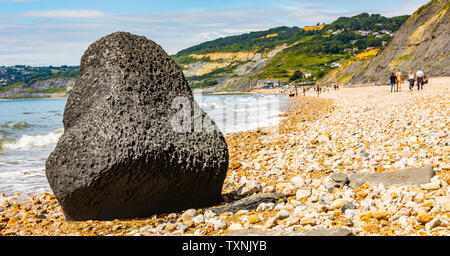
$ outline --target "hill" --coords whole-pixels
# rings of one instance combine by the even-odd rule
[[[342,17],[330,24],[325,24],[301,28],[295,27],[282,27],[230,37],[221,38],[194,46],[181,51],[172,57],[182,68],[192,88],[212,88],[216,90],[230,91],[235,90],[246,90],[259,79],[278,79],[282,81],[300,81],[310,79],[319,79],[335,68],[347,62],[356,55],[370,48],[380,47],[388,42],[393,34],[409,17],[408,15],[389,18],[376,14],[363,13],[352,17]],[[309,78],[295,77],[294,73],[310,74]]]
[[[364,69],[354,75],[349,81],[354,84],[379,82],[377,83],[387,83],[388,78],[390,73],[399,69],[405,74],[409,71],[416,71],[421,68],[428,76],[450,76],[450,15],[449,10],[450,4],[450,0],[433,0],[420,8],[401,26],[387,45],[381,49],[377,55],[366,64]]]
[[[59,96],[65,96],[70,91],[70,87],[73,86],[76,77],[78,73],[79,66],[65,66],[55,67],[51,66],[47,67],[34,67],[19,65],[9,67],[0,67],[0,98],[44,98],[54,96],[55,93]]]

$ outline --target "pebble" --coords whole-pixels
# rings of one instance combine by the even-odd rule
[[[200,214],[194,209],[190,209],[188,210],[187,210],[182,214],[180,218],[183,222],[192,221],[192,219],[198,215]]]
[[[205,221],[204,217],[201,213],[200,215],[198,215],[193,218],[192,217],[192,222],[197,226],[204,223]]]
[[[284,210],[281,210],[277,213],[276,218],[277,219],[283,219],[287,218],[291,215],[289,211],[282,209]]]
[[[303,189],[298,189],[296,192],[296,198],[297,200],[301,200],[305,198],[308,198],[312,193],[311,188],[307,188]]]
[[[214,231],[223,230],[227,228],[227,221],[223,219],[219,219],[215,221],[214,226],[214,230],[216,230]]]
[[[228,228],[229,232],[230,231],[240,230],[244,228],[243,227],[241,224],[238,223],[235,223],[231,224]]]

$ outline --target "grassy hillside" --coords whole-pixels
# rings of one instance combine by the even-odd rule
[[[180,63],[185,63],[191,61],[187,56],[191,54],[204,54],[216,52],[232,52],[249,51],[260,52],[274,49],[278,45],[285,43],[290,44],[301,39],[303,35],[301,29],[297,27],[278,27],[263,31],[253,32],[240,35],[221,38],[184,49],[172,57]]]
[[[302,28],[294,27],[280,27],[262,31],[248,33],[241,35],[222,38],[200,44],[183,50],[172,56],[183,69],[192,87],[208,87],[215,86],[227,77],[237,76],[235,70],[241,65],[252,61],[225,57],[221,59],[215,55],[230,56],[223,53],[262,53],[270,51],[281,45],[293,45],[272,58],[258,74],[252,76],[252,78],[263,79],[279,79],[285,81],[304,80],[294,76],[293,73],[306,72],[311,73],[313,79],[320,79],[336,67],[344,64],[358,54],[372,48],[377,48],[388,42],[394,33],[409,17],[408,15],[389,18],[376,14],[363,13],[352,17],[341,17],[332,23]],[[213,60],[210,56],[214,56]]]
[[[15,88],[20,88],[29,89],[34,85],[49,80],[54,80],[63,79],[76,78],[79,68],[78,66],[65,66],[55,67],[51,66],[47,67],[36,67],[24,66],[16,65],[18,66],[6,67],[0,67],[0,93],[3,93]],[[50,91],[51,93],[52,89],[47,88],[43,90]],[[57,91],[57,89],[53,89]]]
[[[301,39],[299,43],[285,50],[279,54],[269,63],[265,67],[263,71],[257,78],[264,79],[274,78],[287,81],[297,80],[292,77],[295,71],[306,72],[312,73],[313,79],[320,79],[333,69],[332,63],[345,64],[359,54],[369,49],[379,47],[390,40],[392,34],[407,20],[409,16],[403,16],[388,18],[381,16],[377,14],[371,15],[363,13],[359,15],[351,17],[343,17],[328,25],[324,26],[322,30],[308,31],[303,34],[309,34]]]

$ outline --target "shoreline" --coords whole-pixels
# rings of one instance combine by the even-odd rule
[[[258,209],[212,215],[209,208],[196,209],[204,217],[204,221],[181,220],[182,212],[163,214],[144,219],[104,221],[66,222],[56,199],[52,194],[35,195],[26,202],[0,202],[0,235],[185,235],[189,234],[215,236],[246,228],[274,231],[310,230],[316,228],[345,228],[357,235],[450,235],[450,165],[445,161],[449,159],[450,146],[448,140],[449,100],[450,78],[435,78],[421,91],[409,91],[405,85],[400,93],[390,93],[384,86],[354,87],[325,92],[318,98],[311,90],[307,97],[298,96],[295,105],[287,108],[279,125],[227,135],[226,140],[229,148],[230,164],[222,192],[229,200],[233,201],[239,187],[243,184],[242,197],[252,194],[277,193],[284,195],[288,200],[272,205],[260,205]],[[417,166],[421,167],[427,164],[433,165],[437,175],[426,185],[396,185],[384,186],[366,183],[357,188],[343,187],[335,188],[331,175],[336,173],[349,174],[356,172],[378,173]],[[225,221],[226,225],[216,228],[219,221]],[[45,219],[37,218],[40,214],[46,215]]]

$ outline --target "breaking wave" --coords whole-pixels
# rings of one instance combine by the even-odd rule
[[[60,128],[56,130],[47,134],[34,136],[24,135],[18,140],[5,142],[3,144],[3,149],[16,150],[24,150],[42,147],[50,146],[55,145],[58,141],[59,137],[63,134],[64,128]]]

